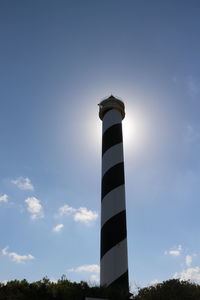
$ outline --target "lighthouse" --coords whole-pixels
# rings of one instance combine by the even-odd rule
[[[128,266],[127,243],[126,207],[125,200],[125,187],[124,164],[123,145],[122,122],[125,116],[125,107],[123,102],[111,95],[110,97],[100,102],[99,107],[99,116],[102,121],[102,167],[101,190],[101,231],[100,254],[100,285],[117,289],[120,293],[129,294]]]

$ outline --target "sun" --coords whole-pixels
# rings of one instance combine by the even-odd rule
[[[146,128],[146,123],[144,119],[138,111],[129,108],[128,112],[122,122],[123,134],[124,149],[126,154],[132,153],[143,146],[144,145],[145,137],[147,132],[145,128]]]

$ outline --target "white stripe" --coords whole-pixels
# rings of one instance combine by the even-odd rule
[[[122,119],[121,114],[118,110],[114,109],[107,111],[103,119],[103,133],[110,127],[116,124],[121,123]]]
[[[127,239],[124,239],[123,241],[119,243],[108,251],[103,257],[101,260],[100,275],[100,284],[101,286],[105,285],[109,285],[123,274],[128,270],[127,246]]]
[[[121,162],[123,162],[123,144],[121,143],[119,144],[117,144],[108,149],[104,154],[102,158],[102,178],[106,171],[108,170],[115,165]]]
[[[105,222],[115,215],[119,213],[124,210],[125,210],[125,186],[123,185],[120,186],[114,189],[105,196],[102,201],[101,206],[101,227],[103,226]]]

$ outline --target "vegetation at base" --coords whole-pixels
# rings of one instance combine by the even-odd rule
[[[5,284],[0,282],[0,300],[82,300],[86,297],[107,298],[111,300],[125,300],[129,299],[120,295],[119,290],[112,290],[108,288],[94,286],[90,286],[85,282],[82,281],[79,283],[68,281],[64,275],[56,282],[52,282],[46,277],[39,281],[31,283],[28,283],[25,279],[20,281],[16,280],[10,281]],[[137,300],[200,300],[200,286],[187,281],[180,281],[177,279],[172,279],[156,285],[139,289],[137,295],[133,295],[130,299]]]
[[[200,285],[195,284],[188,281],[181,281],[177,279],[171,279],[173,280],[168,280],[158,284],[144,288],[140,289],[138,293],[135,297],[132,298],[135,300],[200,300]]]

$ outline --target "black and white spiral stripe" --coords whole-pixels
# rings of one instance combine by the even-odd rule
[[[124,169],[123,148],[122,125],[122,117],[120,111],[112,109],[107,111],[103,117],[103,128],[102,151],[102,184],[101,197],[102,201],[101,204],[101,256],[100,279],[100,284],[122,289],[128,292],[128,269],[127,246],[126,210],[125,205],[125,192]]]

